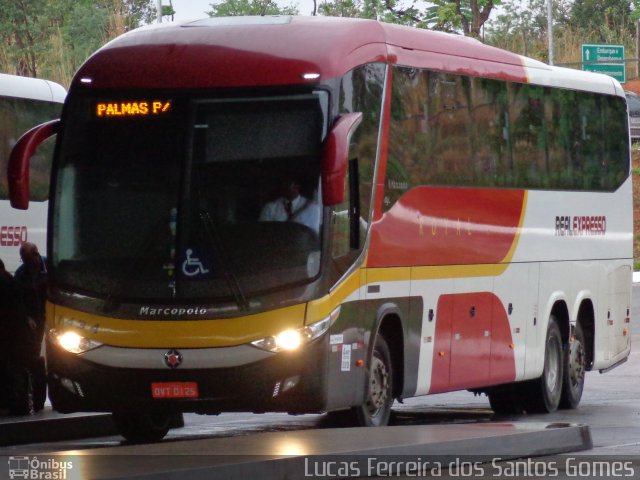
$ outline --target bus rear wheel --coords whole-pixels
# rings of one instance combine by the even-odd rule
[[[147,443],[160,441],[167,433],[171,425],[172,416],[166,412],[114,412],[112,416],[118,432],[128,441],[132,443]]]
[[[526,410],[530,413],[550,413],[558,409],[562,392],[564,358],[561,333],[556,319],[552,316],[549,321],[546,337],[545,346],[544,368],[541,377],[532,381],[529,385],[530,390],[527,400]]]
[[[383,336],[379,335],[376,338],[371,358],[369,364],[366,399],[363,405],[354,408],[357,424],[361,426],[383,426],[387,425],[390,417],[391,409],[393,402],[393,375],[390,351],[386,342]]]
[[[580,401],[584,387],[586,368],[586,353],[584,336],[580,324],[577,324],[574,330],[572,338],[568,346],[565,350],[564,363],[564,369],[562,389],[562,396],[560,402],[560,408],[567,409],[576,409]]]

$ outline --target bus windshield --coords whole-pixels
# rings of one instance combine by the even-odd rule
[[[322,90],[292,96],[210,99],[161,94],[120,97],[101,94],[73,98],[68,106],[66,127],[61,139],[54,199],[57,205],[53,223],[51,276],[60,287],[71,287],[96,296],[117,300],[192,301],[234,301],[241,306],[248,298],[312,280],[319,275],[321,243],[320,151],[327,128],[328,94]]]

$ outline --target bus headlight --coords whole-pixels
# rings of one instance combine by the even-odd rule
[[[323,335],[335,321],[339,317],[340,307],[337,307],[329,316],[317,322],[299,329],[295,329],[286,330],[274,336],[270,336],[250,343],[255,347],[275,353],[285,351],[293,351],[305,344]]]
[[[52,329],[49,333],[54,342],[56,343],[65,350],[71,353],[82,353],[98,347],[102,345],[101,343],[84,337],[73,331],[59,331]]]
[[[299,330],[287,330],[282,332],[275,337],[275,345],[277,349],[284,350],[295,350],[300,347],[303,342],[303,336]]]

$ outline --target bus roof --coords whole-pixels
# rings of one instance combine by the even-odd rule
[[[0,74],[0,96],[2,96],[47,101],[58,103],[63,103],[66,95],[66,90],[59,84],[51,81],[28,77]]]
[[[361,19],[321,17],[271,16],[212,18],[181,23],[154,25],[132,31],[110,42],[92,56],[77,73],[73,85],[83,80],[99,88],[196,88],[288,85],[305,83],[301,76],[307,73],[320,74],[321,79],[335,78],[362,64],[380,62],[523,82],[540,83],[551,86],[573,88],[611,94],[624,95],[616,81],[604,75],[588,74],[575,70],[558,69],[513,53],[489,46],[467,37]]]

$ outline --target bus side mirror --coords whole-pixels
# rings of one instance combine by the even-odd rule
[[[8,164],[7,172],[10,203],[13,208],[24,210],[28,209],[29,203],[29,173],[30,159],[40,144],[50,137],[58,132],[60,119],[56,119],[42,124],[31,129],[22,135],[11,151]]]
[[[324,146],[322,160],[322,185],[323,205],[328,206],[339,204],[343,202],[345,197],[345,181],[348,163],[348,159],[350,140],[353,133],[362,120],[362,112],[344,114],[340,117],[328,135]]]

